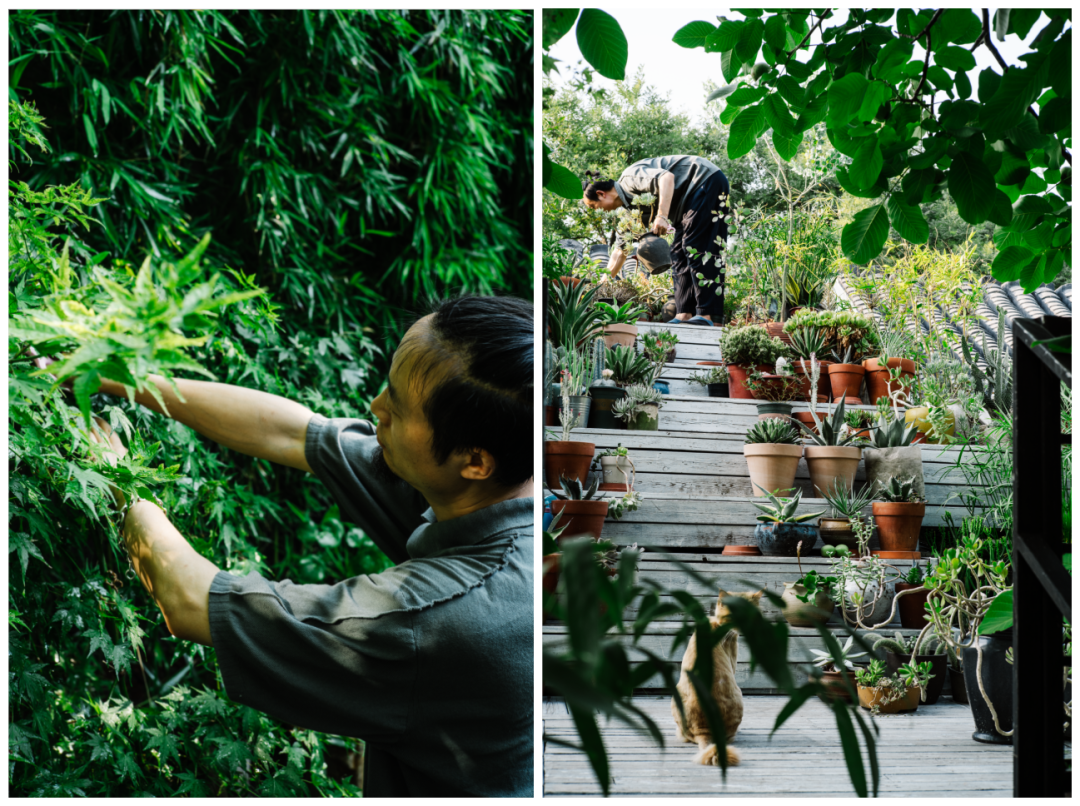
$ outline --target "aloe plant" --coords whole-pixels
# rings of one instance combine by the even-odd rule
[[[815,411],[813,417],[818,426],[817,432],[800,422],[795,421],[796,424],[814,444],[819,446],[840,447],[847,446],[860,439],[854,431],[842,437],[842,428],[845,424],[845,404],[842,400],[837,406],[832,415],[819,420]]]
[[[817,327],[807,327],[793,331],[790,335],[792,352],[799,358],[809,360],[812,355],[820,356],[825,352],[827,344],[825,337]]]
[[[755,501],[753,505],[764,513],[757,516],[757,520],[764,523],[789,524],[800,524],[824,514],[824,510],[817,512],[799,515],[795,514],[801,501],[801,491],[791,488],[795,493],[791,498],[781,497],[754,484],[753,486],[762,491],[770,503],[768,504]]]
[[[567,500],[591,500],[597,491],[600,480],[599,476],[594,477],[592,484],[586,489],[583,483],[579,480],[575,478],[568,478],[565,476],[560,476],[560,485],[564,494],[560,495],[555,489],[550,491],[558,497]]]
[[[886,448],[910,446],[919,433],[917,428],[913,425],[909,426],[902,420],[885,414],[880,417],[880,425],[875,429],[871,431],[870,446],[874,448]]]
[[[873,499],[873,489],[866,484],[857,494],[853,486],[849,487],[839,477],[829,491],[816,487],[820,495],[829,503],[832,513],[838,517],[851,519],[858,515]]]

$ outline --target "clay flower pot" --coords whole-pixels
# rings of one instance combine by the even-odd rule
[[[811,362],[806,359],[796,359],[791,362],[793,373],[800,378],[800,400],[810,402],[811,388]],[[828,372],[832,362],[819,360],[819,377],[818,386],[819,390],[828,389]]]
[[[819,533],[824,544],[833,546],[844,545],[853,553],[857,551],[857,538],[851,526],[850,520],[846,518],[820,518],[819,523]]]
[[[745,444],[742,449],[748,465],[753,494],[756,498],[765,496],[758,488],[772,492],[776,490],[786,490],[793,487],[796,471],[803,452],[803,446],[799,445],[762,443],[764,444]]]
[[[581,278],[570,276],[561,276],[557,281],[563,284],[572,286],[576,287],[582,282]]]
[[[786,344],[791,346],[791,336],[784,331],[784,323],[778,322],[769,322],[764,324],[766,331],[771,338],[778,338]]]
[[[545,479],[548,487],[554,490],[561,490],[560,478],[561,474],[585,483],[595,449],[595,443],[572,441],[544,441],[543,445],[545,473]]]
[[[831,386],[833,399],[837,401],[843,398],[852,397],[858,399],[866,369],[860,364],[833,364],[830,368],[828,378]]]
[[[899,388],[899,384],[890,382],[890,369],[900,367],[902,376],[914,377],[916,368],[914,361],[910,359],[892,358],[888,359],[887,365],[882,365],[877,358],[864,360],[863,365],[866,371],[866,380],[870,405],[875,405],[880,398],[888,398],[891,392]]]
[[[898,597],[896,604],[903,629],[922,629],[926,624],[927,619],[924,606],[928,600],[931,591],[924,589],[918,592]],[[904,591],[917,590],[923,586],[902,582],[895,582],[895,588],[898,595]]]
[[[836,606],[825,592],[818,592],[812,602],[803,602],[797,597],[806,595],[805,586],[793,582],[784,584],[784,590],[781,597],[785,604],[783,615],[789,625],[797,627],[812,627],[816,624],[823,624],[827,622]],[[804,542],[804,550],[807,548]]]
[[[793,419],[805,425],[815,433],[818,433],[818,427],[814,420],[811,412],[807,411],[802,411],[800,412],[795,412],[791,415]],[[819,419],[822,417],[819,413]]]
[[[790,420],[791,416],[792,404],[789,402],[779,402],[763,401],[756,404],[759,420],[771,419],[773,418],[777,419]]]
[[[882,551],[896,551],[913,552],[918,550],[919,534],[926,507],[925,502],[915,503],[895,503],[876,501],[872,505],[872,513],[879,530],[880,547]]]
[[[566,538],[583,535],[587,535],[599,539],[608,510],[608,500],[570,500],[558,499],[550,503],[553,515],[563,512],[560,525],[567,524],[559,539],[561,541]]]
[[[604,326],[603,333],[603,338],[608,349],[612,349],[617,345],[622,345],[628,347],[633,347],[635,343],[638,333],[638,329],[636,325],[617,324],[609,324]]]
[[[851,489],[862,454],[862,448],[847,446],[839,447],[829,446],[807,445],[805,451],[811,482],[815,489],[814,497],[821,497],[817,490],[828,493],[838,486]]]
[[[761,553],[766,556],[795,557],[799,554],[798,543],[802,543],[802,552],[807,554],[817,541],[817,527],[811,524],[771,523],[758,523],[755,529],[754,536]]]
[[[830,702],[837,699],[847,702],[851,702],[851,696],[844,684],[841,671],[823,671],[821,675],[821,682],[827,690],[824,694],[819,694],[819,698],[826,702]],[[846,676],[850,682],[852,689],[858,689],[854,669],[847,669]]]
[[[727,366],[729,371],[729,394],[731,398],[740,399],[754,399],[754,395],[746,388],[745,383],[748,372],[752,365],[728,364]],[[773,368],[767,365],[762,364],[752,368],[762,373],[767,373],[771,372]]]
[[[917,710],[922,690],[917,686],[908,689],[904,697],[887,704],[880,704],[885,694],[885,689],[869,688],[859,685],[857,688],[860,706],[868,710],[875,705],[880,705],[879,714],[893,714]]]

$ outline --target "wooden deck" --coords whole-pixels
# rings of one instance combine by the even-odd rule
[[[833,713],[819,700],[809,701],[769,740],[775,717],[787,699],[779,696],[746,696],[744,721],[732,746],[741,754],[741,765],[729,769],[724,783],[718,768],[694,764],[697,747],[677,740],[667,696],[643,695],[634,699],[664,730],[667,746],[663,749],[619,723],[600,723],[614,778],[611,796],[711,796],[764,797],[790,795],[812,797],[855,796],[844,762]],[[975,727],[968,707],[943,696],[934,706],[921,706],[914,714],[871,717],[880,729],[877,739],[881,773],[879,795],[890,797],[1012,797],[1012,746],[978,744],[970,737]],[[600,795],[600,789],[584,754],[547,743],[544,750],[544,796],[575,796]],[[544,698],[544,733],[576,741],[573,723],[561,699]]]

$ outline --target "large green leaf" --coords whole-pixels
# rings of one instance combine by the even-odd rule
[[[742,63],[733,49],[721,53],[721,69],[724,79],[729,82],[733,82],[739,74]]]
[[[857,114],[858,119],[862,121],[872,121],[878,113],[882,105],[892,98],[892,89],[881,81],[872,81],[868,84]]]
[[[1053,98],[1039,110],[1039,131],[1045,134],[1054,134],[1066,129],[1071,126],[1071,97]]]
[[[920,244],[928,242],[929,232],[929,226],[925,219],[919,206],[904,204],[900,196],[894,195],[889,198],[887,205],[890,220],[893,227],[904,239],[912,243]]]
[[[935,31],[935,35],[945,34],[948,41],[958,44],[970,44],[975,42],[982,33],[982,22],[971,9],[954,8],[945,10],[938,21]]]
[[[743,21],[724,21],[707,39],[706,52],[726,52],[734,50],[747,23]]]
[[[874,138],[864,138],[848,170],[848,174],[852,182],[859,187],[865,189],[872,187],[876,183],[884,165],[884,161],[878,140]]]
[[[542,45],[545,50],[550,49],[571,29],[579,14],[579,9],[544,8],[542,14]]]
[[[717,30],[717,26],[703,21],[693,21],[679,29],[674,35],[672,41],[679,46],[686,48],[704,48],[709,36]]]
[[[981,223],[987,219],[994,201],[994,192],[996,187],[993,176],[981,160],[965,152],[960,152],[955,156],[948,172],[948,190],[956,204],[961,218],[972,224]]]
[[[1043,59],[1037,67],[1014,68],[1005,73],[1002,77],[992,98],[984,106],[979,120],[987,131],[1000,132],[1013,128],[1021,115],[1039,97],[1047,83],[1049,66],[1049,60]]]
[[[781,158],[786,161],[792,160],[796,156],[804,138],[802,131],[796,131],[786,134],[774,129],[772,133],[772,140],[774,147]]]
[[[976,62],[974,55],[967,49],[957,46],[948,46],[934,53],[933,61],[940,66],[953,71],[966,72],[975,68]]]
[[[625,78],[625,71],[628,55],[628,44],[620,25],[610,14],[598,9],[583,9],[577,23],[576,33],[579,50],[588,63],[601,75],[610,79],[620,81]]]
[[[841,236],[841,248],[844,254],[856,264],[867,264],[880,253],[888,237],[889,231],[889,220],[885,205],[877,204],[856,214],[851,222],[843,228]]]
[[[574,200],[582,199],[582,187],[580,179],[573,174],[569,169],[552,162],[550,180],[543,186],[548,190],[563,198]]]
[[[764,41],[778,53],[785,50],[786,34],[786,28],[782,14],[774,14],[765,20],[764,37]]]
[[[743,63],[754,63],[761,47],[764,30],[764,23],[759,19],[753,19],[746,24],[740,34],[738,42],[735,47],[736,53]]]
[[[766,96],[763,104],[768,126],[785,138],[792,138],[795,133],[795,124],[783,100],[778,94],[773,93]]]
[[[908,39],[892,39],[879,52],[872,71],[874,76],[883,81],[892,82],[900,79],[898,69],[909,61],[913,53],[914,43]]]
[[[992,265],[992,272],[995,277],[1003,277],[1014,279],[1019,276],[1021,271],[1033,258],[1032,252],[1024,247],[1013,245],[1002,250],[995,258]]]
[[[765,110],[760,103],[741,110],[730,126],[728,142],[728,158],[734,160],[743,156],[753,149],[758,137],[764,130],[766,126]]]
[[[867,79],[859,73],[849,73],[831,84],[828,90],[828,121],[830,126],[835,127],[844,125],[856,117],[862,104],[868,85]]]

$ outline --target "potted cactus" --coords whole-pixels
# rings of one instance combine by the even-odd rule
[[[639,384],[628,387],[626,396],[616,401],[612,407],[612,413],[618,419],[625,422],[629,430],[639,430],[654,431],[658,430],[659,409],[663,406],[662,392],[652,387]]]
[[[822,515],[823,511],[812,513],[796,514],[801,501],[801,492],[792,488],[777,492],[795,492],[792,497],[781,497],[769,491],[758,488],[760,494],[767,498],[770,503],[752,502],[762,512],[756,517],[759,522],[754,533],[758,547],[763,555],[772,556],[797,557],[801,546],[812,548],[817,540],[817,527],[805,522]]]
[[[915,552],[918,548],[919,535],[926,508],[926,499],[915,492],[913,478],[904,479],[893,477],[887,485],[879,486],[877,494],[880,500],[874,501],[872,505],[872,513],[878,527],[881,552]]]
[[[831,490],[839,485],[851,489],[862,454],[862,448],[855,444],[859,437],[845,429],[845,403],[840,402],[830,417],[818,420],[815,411],[813,416],[818,427],[816,431],[797,421],[796,425],[802,430],[805,438],[811,443],[806,446],[805,453],[812,484],[817,490]]]
[[[836,481],[832,487],[826,490],[817,487],[818,494],[827,501],[830,506],[829,516],[819,520],[819,529],[822,542],[827,546],[844,546],[853,552],[858,550],[858,541],[852,526],[852,519],[859,517],[872,500],[873,492],[871,487],[865,484],[857,494],[853,485],[846,485]]]
[[[749,470],[750,480],[756,496],[765,495],[755,490],[774,491],[793,487],[796,471],[804,450],[790,421],[778,419],[758,420],[746,433],[743,450]]]
[[[879,411],[879,426],[871,431],[870,440],[863,453],[865,464],[867,483],[876,489],[885,484],[894,476],[915,478],[915,492],[921,495],[924,490],[921,449],[912,443],[918,432],[914,426],[906,426],[902,420],[893,416],[887,411]]]
[[[561,492],[549,487],[550,491],[558,498],[550,505],[555,516],[563,515],[566,519],[561,534],[562,538],[584,535],[599,538],[609,509],[609,502],[605,499],[594,499],[599,483],[598,476],[587,489],[580,480],[562,476],[560,480]]]

